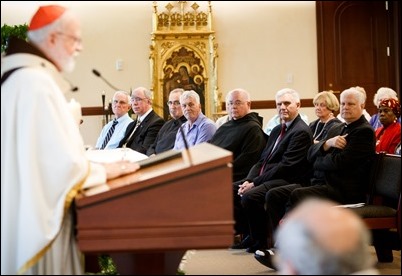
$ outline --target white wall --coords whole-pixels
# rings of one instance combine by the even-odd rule
[[[227,91],[239,87],[245,88],[251,93],[253,100],[273,100],[277,90],[286,87],[297,89],[303,99],[313,98],[318,91],[317,53],[316,32],[315,1],[300,1],[230,2],[212,1],[213,25],[216,32],[216,41],[218,45],[218,84],[224,98]],[[84,106],[102,106],[101,95],[104,90],[109,101],[114,91],[91,73],[94,67],[114,85],[125,90],[139,86],[150,87],[149,57],[150,34],[152,30],[151,17],[153,10],[152,1],[79,2],[71,1],[1,1],[1,23],[10,25],[28,23],[39,5],[57,2],[72,9],[81,17],[84,49],[78,60],[75,72],[65,76],[80,89],[77,93],[67,93],[67,100],[73,97]],[[94,145],[102,126],[102,116],[86,116],[80,128],[86,144]],[[264,119],[264,126],[276,111],[271,110],[256,110]],[[302,108],[302,112],[308,115],[311,122],[315,117],[313,108]],[[117,59],[123,60],[123,71],[117,71],[115,65]],[[157,3],[160,11],[167,2],[162,1]],[[201,7],[206,7],[206,1],[199,1]]]

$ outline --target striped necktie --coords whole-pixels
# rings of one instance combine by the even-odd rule
[[[117,126],[118,121],[115,119],[114,118],[112,125],[108,131],[108,132],[104,140],[100,149],[104,149],[111,138],[114,132],[115,128],[116,124]]]

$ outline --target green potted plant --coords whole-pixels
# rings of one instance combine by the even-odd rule
[[[14,25],[10,25],[4,24],[1,28],[1,53],[2,53],[7,49],[9,37],[13,36],[22,39],[27,40],[28,25],[25,23],[26,24]]]

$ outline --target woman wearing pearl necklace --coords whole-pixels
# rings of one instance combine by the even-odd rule
[[[336,113],[339,109],[339,102],[335,95],[331,92],[325,91],[319,93],[314,97],[313,102],[315,110],[315,113],[318,119],[310,123],[309,126],[312,131],[313,135],[314,143],[316,143],[321,140],[325,138],[329,130],[332,126],[343,123],[333,115],[335,111]]]

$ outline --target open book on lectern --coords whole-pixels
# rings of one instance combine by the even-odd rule
[[[99,163],[111,163],[123,160],[126,160],[132,162],[137,162],[148,158],[148,156],[139,152],[133,150],[129,148],[116,148],[116,149],[94,150],[90,150],[86,151],[87,158],[92,162]]]
[[[149,157],[146,155],[136,151],[129,148],[116,148],[118,149],[98,150],[90,150],[86,152],[88,159],[93,162],[100,163],[110,163],[125,160],[132,162],[136,162],[140,165],[140,169],[143,168],[158,164],[165,161],[180,157],[182,155],[181,151],[171,150]]]
[[[110,163],[125,160],[132,162],[136,162],[140,165],[140,170],[144,168],[159,164],[182,156],[182,152],[175,150],[171,150],[149,157],[146,155],[138,152],[129,148],[116,148],[118,149],[98,150],[90,150],[86,152],[87,157],[91,162],[100,163]],[[88,196],[108,191],[110,187],[105,183],[100,183],[88,187],[83,191],[84,195]]]

